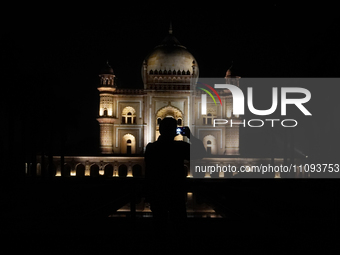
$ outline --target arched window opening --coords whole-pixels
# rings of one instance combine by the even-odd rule
[[[64,166],[63,171],[62,176],[69,177],[71,174],[71,166],[69,164],[65,163]]]
[[[85,166],[82,164],[78,164],[76,167],[76,177],[84,177],[85,175]]]
[[[213,123],[213,119],[216,118],[216,114],[215,113],[210,111],[210,113],[208,108],[208,113],[207,115],[203,115],[203,125],[212,125]]]
[[[129,154],[127,155],[135,154],[136,152],[136,139],[134,135],[130,134],[126,134],[122,137],[121,148],[121,153],[124,154]]]
[[[99,166],[95,164],[94,164],[90,166],[90,176],[93,177],[98,177],[99,175]]]
[[[182,126],[182,119],[180,117],[177,121],[177,125],[180,126]]]
[[[141,165],[137,164],[133,166],[132,169],[133,177],[141,177],[142,175],[142,169]]]
[[[207,153],[207,155],[216,155],[217,153],[217,145],[216,138],[212,135],[208,135],[203,138],[203,143],[206,149]]]
[[[111,164],[107,164],[104,168],[104,175],[108,177],[112,177],[113,175],[113,166]]]
[[[209,113],[207,115],[207,125],[211,125],[212,123],[212,115],[213,114]]]
[[[136,124],[136,112],[134,108],[129,106],[127,107],[125,107],[122,112],[122,124]]]
[[[124,165],[120,165],[118,171],[119,178],[120,177],[126,177],[127,175],[127,166],[123,164]]]
[[[132,146],[132,142],[129,138],[127,141],[127,154],[130,155],[131,153],[131,148],[132,150],[131,144]]]
[[[131,118],[132,113],[130,112],[128,113],[127,114],[127,124],[131,124],[132,122],[132,116]]]
[[[211,155],[211,145],[212,143],[209,139],[207,142],[207,154],[210,155]]]

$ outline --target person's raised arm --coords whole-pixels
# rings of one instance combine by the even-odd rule
[[[206,151],[202,141],[195,137],[191,132],[189,128],[190,127],[184,127],[183,132],[183,136],[185,136],[189,138],[190,142],[190,158],[188,159],[200,159],[206,156]]]

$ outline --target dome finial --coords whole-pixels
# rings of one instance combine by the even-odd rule
[[[233,66],[233,59],[231,62],[231,66],[229,68],[226,73],[226,77],[230,77],[231,75],[231,69]]]
[[[170,20],[169,33],[170,34],[174,33],[173,32],[172,26],[172,22]]]
[[[114,74],[112,67],[109,65],[109,60],[107,59],[105,67],[101,70],[101,74]]]
[[[229,71],[233,66],[233,59],[231,62],[231,66],[229,67]]]

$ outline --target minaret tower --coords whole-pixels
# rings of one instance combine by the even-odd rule
[[[97,119],[100,125],[100,146],[102,154],[109,154],[113,153],[113,128],[114,122],[113,109],[114,111],[113,104],[113,94],[116,89],[114,82],[114,75],[112,67],[107,62],[100,75],[99,74],[100,79],[100,83],[98,87],[100,98],[99,116]]]

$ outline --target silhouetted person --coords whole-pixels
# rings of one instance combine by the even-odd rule
[[[172,219],[181,219],[186,218],[186,206],[185,202],[186,198],[185,181],[187,174],[184,167],[184,160],[190,160],[190,155],[195,155],[195,158],[201,158],[205,156],[205,149],[202,142],[192,135],[189,128],[185,127],[182,134],[190,139],[190,144],[183,141],[175,141],[177,122],[173,117],[168,117],[161,120],[159,127],[160,135],[157,141],[147,145],[145,154],[146,174],[146,178],[149,192],[148,197],[153,215],[154,219],[167,219],[168,217]]]

